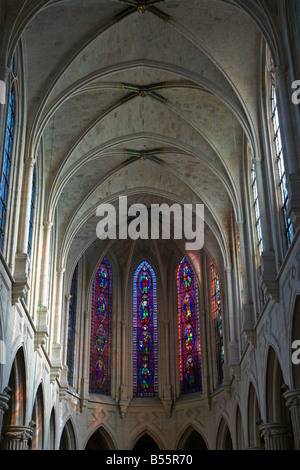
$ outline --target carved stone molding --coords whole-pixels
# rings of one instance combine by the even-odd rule
[[[34,430],[34,422],[29,426],[11,425],[6,428],[4,432],[4,450],[28,450],[31,444],[32,439]]]
[[[265,443],[265,450],[289,450],[291,447],[291,427],[289,423],[277,422],[272,423],[264,423],[259,426],[259,430],[264,439]]]
[[[30,288],[29,279],[29,259],[27,253],[16,253],[15,264],[14,278],[12,292],[12,305],[15,305],[20,299],[25,298],[27,293]]]
[[[37,316],[35,336],[34,345],[36,350],[41,346],[45,345],[48,337],[48,331],[49,315],[48,308],[42,306],[38,308],[37,312]]]

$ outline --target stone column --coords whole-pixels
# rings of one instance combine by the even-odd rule
[[[51,230],[53,226],[53,222],[48,222],[43,225],[44,236],[43,243],[42,257],[41,276],[40,300],[39,305],[44,307],[48,307],[48,292],[49,272],[50,250],[51,234]]]
[[[21,217],[21,222],[19,236],[18,244],[18,248],[19,252],[23,253],[27,253],[28,238],[29,230],[29,225],[31,206],[32,187],[33,179],[33,173],[36,162],[35,158],[30,158],[25,161],[24,170],[24,174],[25,186],[22,195],[22,202],[21,200],[23,217]]]
[[[249,259],[249,255],[247,246],[245,242],[245,224],[244,220],[238,220],[237,223],[239,236],[240,252],[241,261],[242,267],[242,271],[243,293],[244,301],[242,307],[242,329],[246,336],[248,342],[256,344],[254,328],[255,318],[254,320],[253,305],[251,301],[250,296],[249,275],[247,276],[249,272],[247,261]]]
[[[231,366],[239,363],[238,343],[236,336],[236,328],[234,314],[233,294],[232,277],[232,266],[226,266],[227,289],[228,305],[229,329],[229,344],[228,361]]]
[[[300,450],[300,389],[296,389],[294,390],[290,390],[286,391],[283,395],[286,401],[286,405],[290,411],[292,423],[293,433],[294,438],[295,450]]]
[[[13,425],[9,425],[6,429],[4,433],[4,450],[29,450],[33,436],[34,428],[29,426]]]
[[[290,436],[291,428],[288,423],[278,422],[273,423],[268,423],[260,425],[259,428],[260,432],[264,439],[265,445],[265,450],[291,450],[291,434]]]

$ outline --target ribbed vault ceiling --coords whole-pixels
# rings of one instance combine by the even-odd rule
[[[231,233],[232,213],[238,219],[243,217],[240,180],[244,155],[244,138],[256,139],[258,121],[259,74],[261,34],[251,18],[228,2],[213,0],[170,0],[153,5],[169,17],[167,22],[148,9],[143,15],[135,11],[118,22],[114,19],[131,6],[116,0],[67,0],[48,2],[47,7],[38,10],[25,29],[23,40],[28,88],[28,147],[37,153],[42,138],[45,156],[42,166],[45,177],[46,201],[45,220],[56,220],[60,262],[73,264],[80,253],[99,245],[104,249],[105,242],[96,241],[96,208],[102,202],[116,202],[119,195],[129,195],[131,202],[158,202],[205,203],[206,247],[209,251],[216,250],[216,240],[224,256],[227,252]],[[149,159],[131,162],[128,149],[142,151],[156,149],[161,165]],[[125,243],[116,242],[114,248],[119,255],[126,252]],[[148,92],[152,84],[157,97]],[[135,86],[138,92],[131,96]]]

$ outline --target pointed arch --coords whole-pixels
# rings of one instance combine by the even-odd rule
[[[244,438],[243,426],[241,410],[239,406],[237,406],[236,413],[236,446],[237,450],[241,450],[244,449],[245,445]]]
[[[133,284],[133,394],[137,397],[153,397],[158,395],[158,348],[157,325],[157,286],[156,275],[152,267],[147,261],[143,261],[137,268],[134,275]]]
[[[248,434],[248,445],[250,449],[261,449],[263,448],[258,425],[261,421],[261,414],[260,410],[257,396],[256,391],[254,386],[251,381],[249,385],[248,396],[248,414],[247,418]]]
[[[48,450],[55,450],[56,436],[56,428],[55,411],[53,406],[50,417],[50,422],[49,431]]]
[[[184,394],[202,391],[201,362],[201,351],[200,338],[199,315],[198,291],[195,273],[188,259],[184,256],[179,265],[177,271],[177,289],[178,311],[178,330],[180,379],[181,391]]]
[[[65,425],[61,436],[59,450],[76,450],[76,440],[75,435],[74,428],[70,419],[69,419]]]
[[[148,428],[143,428],[134,438],[129,448],[134,450],[137,451],[159,450],[163,450],[165,448],[164,447],[161,441],[158,436],[157,436]]]
[[[45,419],[45,415],[44,398],[43,393],[42,384],[40,384],[37,391],[33,409],[32,416],[32,420],[35,424],[34,432],[32,440],[32,444],[31,449],[34,450],[40,450],[44,448],[44,439]]]
[[[100,393],[106,395],[110,395],[111,391],[111,328],[112,306],[112,290],[113,286],[112,271],[109,263],[106,257],[104,257],[98,268],[92,284],[91,328],[90,343],[90,393]]]
[[[221,420],[219,426],[217,435],[216,448],[218,450],[233,450],[233,447],[231,435],[229,428],[224,418],[221,418]]]
[[[179,441],[178,445],[176,448],[179,450],[187,450],[191,451],[193,450],[197,451],[204,450],[208,450],[208,447],[206,442],[202,435],[192,426],[189,426],[183,433],[180,438]]]
[[[8,386],[11,391],[11,398],[9,403],[9,407],[4,416],[3,425],[4,428],[10,425],[25,425],[26,409],[26,391],[27,387],[26,372],[26,364],[23,347],[21,347],[17,352],[11,368],[10,376]]]
[[[283,376],[282,369],[276,353],[274,349],[270,346],[268,354],[266,374],[266,406],[267,422],[289,422],[290,419],[288,409],[286,406],[284,398],[282,394],[281,388],[285,382]]]
[[[102,451],[106,450],[115,450],[116,448],[115,444],[112,437],[108,431],[102,426],[101,426],[90,436],[85,447],[85,450],[89,451],[94,450]]]

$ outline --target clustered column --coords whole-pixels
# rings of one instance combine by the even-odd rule
[[[290,390],[286,391],[283,395],[286,401],[286,405],[290,412],[293,430],[294,442],[295,446],[295,450],[300,450],[300,389],[296,389],[294,390]]]

